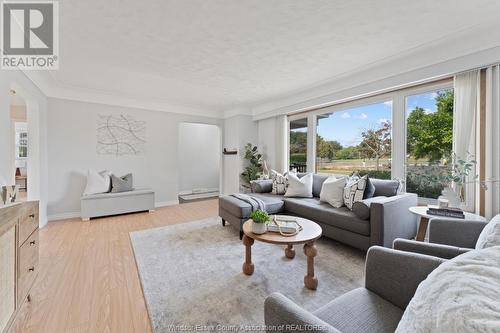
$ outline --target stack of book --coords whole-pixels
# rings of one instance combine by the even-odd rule
[[[429,206],[427,212],[427,214],[445,217],[457,218],[464,219],[465,217],[463,210],[459,208],[454,208],[450,207],[444,208],[439,208],[436,206]]]
[[[299,231],[300,230],[300,226],[298,225],[294,219],[280,218],[275,218],[274,221],[268,223],[267,230],[271,232],[280,232],[281,228],[281,232],[288,233],[295,233]]]

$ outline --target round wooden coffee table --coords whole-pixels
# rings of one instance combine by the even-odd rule
[[[256,234],[252,233],[251,223],[250,219],[243,224],[243,243],[246,249],[245,254],[245,261],[243,265],[243,273],[247,275],[252,275],[254,271],[254,266],[251,260],[251,247],[255,240],[267,243],[282,245],[286,245],[285,252],[285,256],[290,259],[295,258],[295,251],[292,245],[304,244],[303,250],[307,258],[307,273],[304,277],[304,284],[306,288],[314,290],[317,289],[318,281],[314,274],[314,258],[318,253],[317,249],[313,242],[322,236],[322,228],[316,223],[307,219],[296,217],[280,215],[280,217],[284,217],[296,220],[303,228],[297,235],[286,237],[274,232],[267,232],[263,234]]]

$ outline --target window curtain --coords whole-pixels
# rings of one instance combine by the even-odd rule
[[[485,192],[485,218],[490,219],[495,215],[500,213],[500,122],[500,65],[496,65],[486,69],[486,100],[485,135],[485,154],[484,158],[485,168],[485,181],[487,188]]]
[[[460,158],[465,159],[469,154],[476,155],[476,119],[478,110],[479,84],[479,80],[480,70],[475,70],[455,75],[454,80],[454,104],[453,127],[453,152]],[[464,187],[465,193],[465,202],[467,211],[476,211],[475,198],[476,186],[475,182],[476,174],[476,170],[473,170],[470,174],[468,179]]]

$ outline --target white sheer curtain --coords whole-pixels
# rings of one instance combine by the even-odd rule
[[[475,155],[476,149],[476,120],[478,108],[479,76],[481,71],[477,70],[473,70],[465,73],[457,74],[454,78],[454,104],[453,127],[453,152],[459,157],[464,159],[469,154]],[[476,175],[476,169],[469,175],[469,179],[465,187],[465,192],[466,210],[471,211],[475,211],[475,199],[476,185],[473,183]]]
[[[485,164],[485,179],[488,190],[485,193],[485,216],[488,220],[500,212],[500,133],[500,65],[496,65],[486,69],[486,96],[485,147],[485,154],[484,158]]]

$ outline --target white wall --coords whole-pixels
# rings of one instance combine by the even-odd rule
[[[150,187],[155,190],[157,205],[176,204],[179,191],[179,169],[185,167],[178,163],[178,136],[179,123],[186,122],[195,122],[222,125],[220,121],[213,118],[208,118],[155,111],[49,98],[48,103],[49,109],[47,121],[48,133],[48,147],[49,171],[48,178],[50,186],[48,210],[51,219],[63,218],[78,215],[80,211],[80,197],[86,184],[85,173],[90,168],[101,170],[107,169],[119,175],[131,172],[134,176],[134,187]],[[98,155],[96,151],[96,124],[98,115],[125,114],[146,122],[146,134],[147,142],[144,153],[136,156],[128,155],[124,156]]]
[[[2,71],[0,77],[0,183],[6,183],[13,184],[15,173],[12,150],[10,111],[10,90],[14,89],[26,102],[28,125],[28,134],[29,142],[28,153],[29,157],[28,164],[28,200],[40,200],[40,226],[43,227],[47,222],[47,215],[46,211],[47,203],[47,158],[46,125],[47,99],[43,93],[20,71],[15,70],[13,71]]]
[[[279,172],[285,172],[287,168],[287,154],[286,150],[287,140],[287,123],[286,116],[277,116],[258,121],[258,147],[263,154],[263,158],[267,161],[268,168],[273,169]]]
[[[246,163],[244,159],[244,147],[247,143],[258,144],[258,126],[257,122],[253,121],[252,116],[246,115],[238,115],[225,119],[224,126],[223,147],[229,149],[238,149],[238,155],[223,155],[223,193],[228,194],[238,192],[240,188],[240,175]]]
[[[179,171],[179,192],[190,191],[194,189],[219,189],[219,183],[221,155],[221,138],[219,126],[197,123],[181,123],[179,126],[179,163],[181,167]]]

